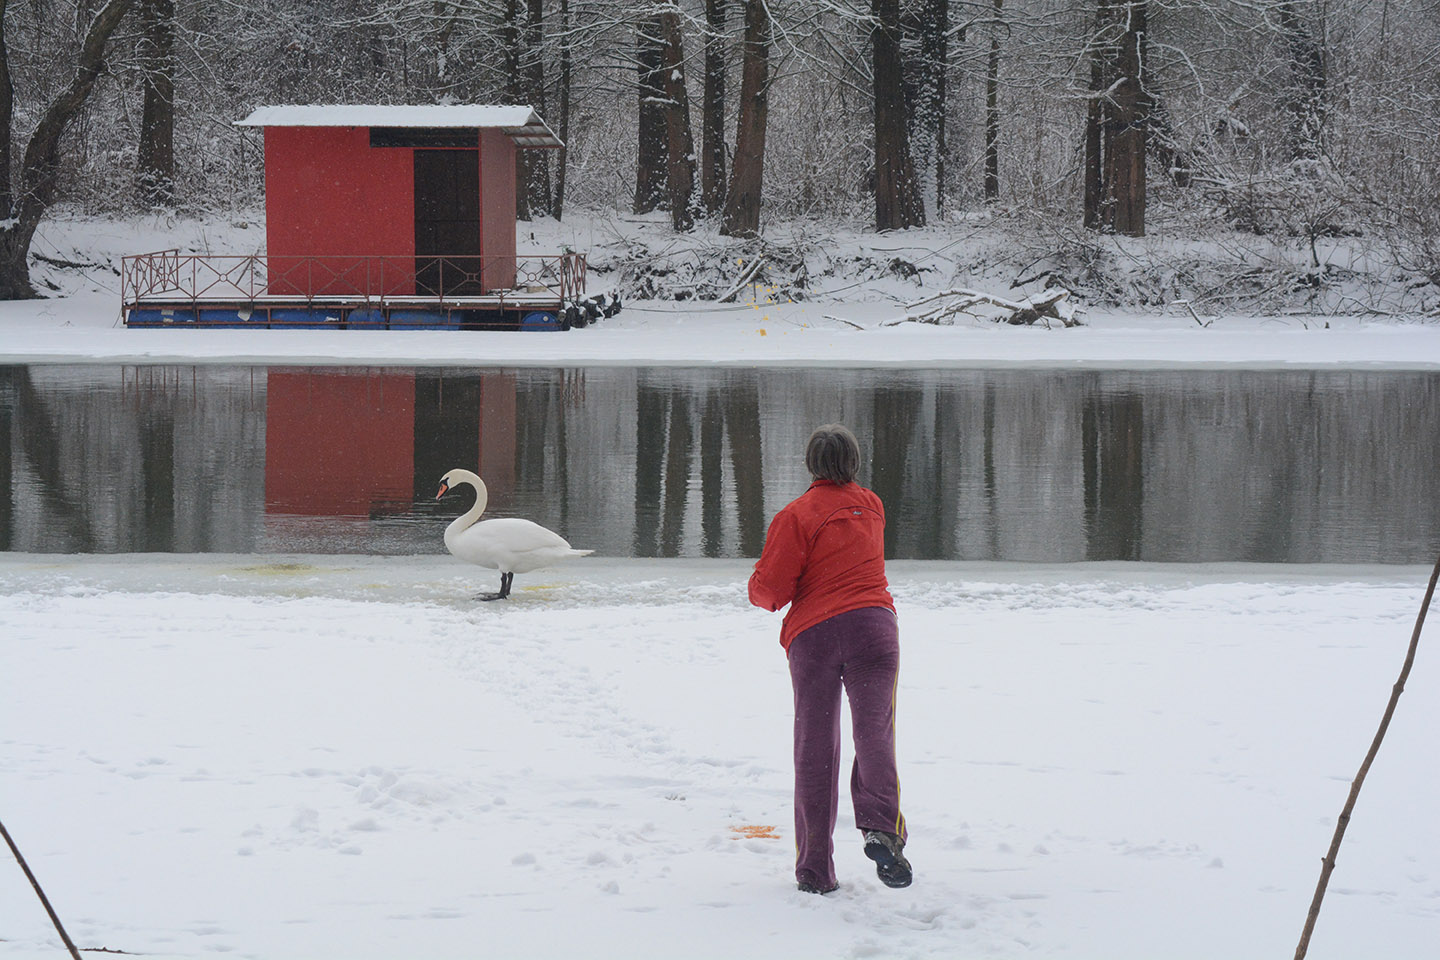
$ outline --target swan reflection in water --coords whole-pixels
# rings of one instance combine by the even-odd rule
[[[1440,373],[1396,371],[807,370],[754,368],[331,368],[0,364],[0,550],[40,553],[192,552],[428,555],[456,512],[435,501],[435,480],[460,463],[486,479],[492,515],[527,517],[615,557],[755,558],[761,551],[770,507],[793,496],[805,470],[792,454],[816,421],[844,419],[874,455],[861,471],[888,506],[887,553],[904,560],[1357,563],[1432,563],[1440,527]]]
[[[440,499],[460,485],[470,485],[476,490],[476,500],[472,508],[448,524],[443,540],[450,553],[460,559],[487,568],[499,570],[501,574],[500,589],[497,593],[476,595],[475,599],[488,601],[508,598],[514,575],[552,566],[564,558],[589,555],[593,550],[575,549],[559,534],[529,520],[518,518],[497,518],[479,521],[488,500],[487,490],[482,478],[465,469],[453,469],[442,478],[436,498]]]

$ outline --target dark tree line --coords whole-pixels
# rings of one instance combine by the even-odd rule
[[[1440,27],[1431,0],[1264,0],[1156,6],[1143,0],[525,0],[254,0],[37,0],[20,6],[0,0],[0,191],[9,215],[0,231],[0,297],[31,295],[25,260],[36,225],[56,200],[107,211],[259,203],[259,140],[231,125],[258,105],[277,103],[511,102],[533,105],[568,145],[564,151],[522,151],[519,215],[563,217],[571,205],[665,212],[677,231],[709,219],[728,236],[757,236],[769,219],[861,214],[878,230],[904,229],[989,205],[1016,217],[1067,217],[1095,231],[1141,236],[1157,202],[1179,217],[1222,219],[1239,229],[1314,238],[1338,231],[1406,238],[1418,269],[1440,275],[1436,191],[1440,186]]]

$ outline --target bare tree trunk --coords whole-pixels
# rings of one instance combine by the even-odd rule
[[[1105,155],[1108,165],[1106,177],[1110,184],[1113,201],[1113,230],[1123,235],[1139,237],[1145,234],[1146,189],[1146,146],[1149,110],[1148,98],[1141,82],[1147,36],[1147,5],[1143,1],[1127,3],[1125,31],[1121,38],[1117,61],[1120,79],[1113,95],[1112,142]]]
[[[987,202],[999,199],[999,152],[998,148],[1000,124],[998,101],[1000,54],[1000,33],[1002,28],[1003,0],[993,0],[994,22],[991,26],[986,78],[984,175],[983,193]]]
[[[558,134],[563,145],[556,153],[556,175],[552,209],[552,215],[557,221],[562,218],[567,171],[571,82],[571,53],[569,0],[558,0],[561,23],[560,31],[564,40],[560,47],[560,70]]]
[[[521,104],[525,100],[524,77],[524,56],[523,51],[524,37],[521,27],[520,0],[506,0],[500,30],[500,34],[506,81],[505,91],[508,102],[512,104]],[[523,150],[517,151],[516,164],[516,216],[518,220],[527,221],[531,220],[528,155],[534,151]]]
[[[42,217],[54,199],[58,176],[60,139],[89,96],[103,68],[106,43],[131,5],[132,0],[108,0],[91,21],[81,46],[74,77],[49,105],[31,137],[22,160],[18,185],[13,190],[9,217],[0,228],[0,300],[27,299],[35,295],[29,279],[28,258],[30,243]],[[0,138],[9,141],[12,131],[9,124],[0,132]]]
[[[927,220],[938,217],[943,208],[945,146],[946,82],[949,42],[949,0],[921,0],[917,21],[919,54],[915,72],[917,81],[910,127],[916,180]]]
[[[706,8],[705,64],[702,118],[701,173],[702,204],[705,211],[712,215],[720,212],[724,201],[725,171],[724,119],[725,103],[725,66],[723,44],[725,25],[725,0],[705,0]]]
[[[662,62],[662,76],[666,97],[665,111],[666,127],[668,193],[673,228],[678,231],[690,229],[694,223],[693,197],[695,174],[695,153],[690,121],[687,86],[684,70],[683,40],[678,8],[673,7],[660,15],[658,22],[664,55]]]
[[[140,201],[148,205],[168,205],[174,202],[174,84],[175,62],[174,54],[175,22],[174,0],[140,0],[139,6],[142,28],[139,50],[142,71],[143,103],[137,166],[137,190]]]
[[[638,79],[638,129],[636,187],[633,208],[634,213],[645,213],[655,210],[662,204],[665,190],[666,160],[666,119],[662,103],[665,97],[661,72],[663,53],[659,43],[659,25],[652,16],[641,22],[637,29],[636,44]]]
[[[739,115],[733,165],[723,211],[721,233],[730,236],[752,237],[758,235],[768,110],[769,48],[772,28],[766,0],[746,0]]]
[[[1131,236],[1144,236],[1146,195],[1146,148],[1151,102],[1144,83],[1147,36],[1147,6],[1145,0],[1102,0],[1098,7],[1091,62],[1090,101],[1087,108],[1084,208],[1084,223],[1087,228],[1112,231]]]
[[[14,107],[14,92],[9,63],[8,48],[4,23],[7,10],[7,0],[0,0],[0,135],[0,168],[0,210],[8,212],[13,209],[11,166],[11,135]]]
[[[903,88],[903,66],[900,43],[899,0],[872,0],[872,11],[876,24],[872,31],[876,223],[877,229],[884,230],[923,225],[925,220],[909,149],[908,121]]]
[[[1276,9],[1290,57],[1291,81],[1285,92],[1285,107],[1290,116],[1290,147],[1294,160],[1316,160],[1321,154],[1321,138],[1325,120],[1326,70],[1323,47],[1315,38],[1298,13],[1292,0],[1283,0]]]
[[[1101,230],[1104,224],[1103,213],[1105,187],[1103,158],[1105,113],[1102,102],[1107,86],[1108,69],[1101,37],[1107,18],[1108,5],[1103,2],[1097,8],[1096,33],[1091,42],[1089,94],[1086,113],[1083,200],[1083,224],[1086,229]]]
[[[547,111],[543,52],[544,43],[543,0],[527,0],[527,11],[522,48],[526,102],[544,117]],[[524,181],[529,194],[528,204],[530,211],[547,212],[552,208],[552,198],[548,150],[521,150],[517,157],[526,175]]]

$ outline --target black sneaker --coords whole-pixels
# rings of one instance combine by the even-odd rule
[[[797,889],[802,892],[823,895],[835,891],[838,887],[838,883],[827,887],[822,887],[807,879],[797,881]]]
[[[912,870],[908,860],[903,855],[904,842],[897,835],[874,830],[867,830],[863,833],[865,855],[877,863],[877,876],[887,887],[900,888],[909,886],[912,881]]]

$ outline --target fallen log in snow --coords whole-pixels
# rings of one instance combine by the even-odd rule
[[[1036,297],[1028,297],[1017,301],[967,288],[956,288],[907,304],[905,317],[885,322],[884,327],[913,322],[949,325],[960,315],[983,316],[974,309],[980,307],[994,308],[983,314],[989,319],[1014,325],[1029,325],[1043,320],[1048,327],[1050,320],[1056,320],[1066,327],[1079,326],[1073,303],[1069,302],[1070,290],[1057,289]]]
[[[762,256],[756,256],[751,263],[742,273],[738,281],[728,290],[717,298],[717,302],[723,303],[729,302],[735,298],[741,289],[753,282],[763,266],[766,258]]]

